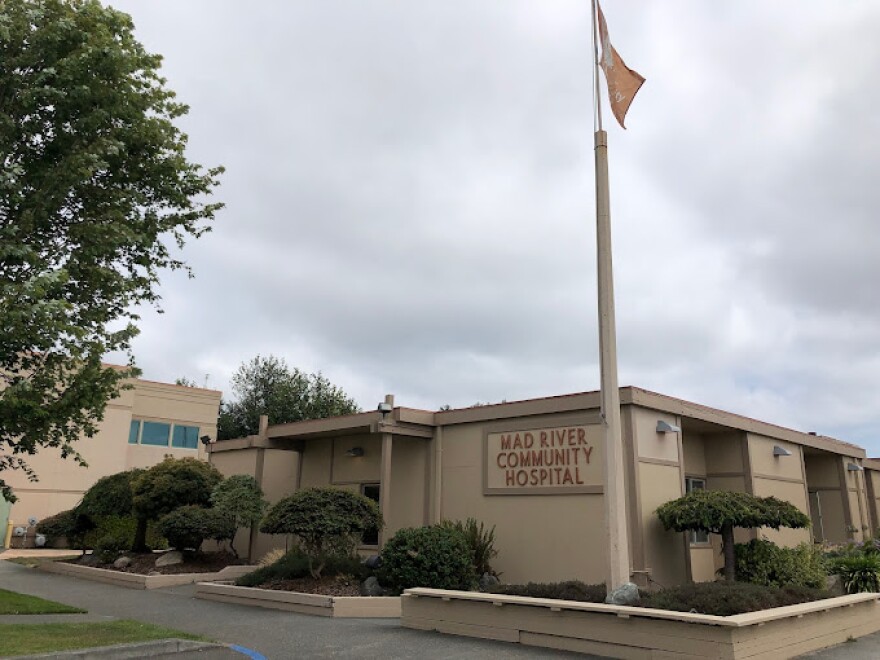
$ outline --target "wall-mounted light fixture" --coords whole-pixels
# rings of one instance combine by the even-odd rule
[[[778,445],[773,446],[773,457],[787,456],[791,456],[791,452],[785,448]]]
[[[212,442],[210,436],[206,435],[204,435],[200,437],[200,441],[203,445],[207,447]]]
[[[364,449],[361,447],[352,447],[345,452],[346,457],[360,457],[364,456]]]
[[[389,413],[391,412],[393,408],[391,404],[387,402],[383,402],[378,405],[377,410],[382,414],[383,418]]]
[[[847,470],[855,472],[856,471],[863,471],[863,467],[857,464],[850,462],[848,463],[847,464]]]
[[[670,424],[663,420],[658,420],[656,428],[656,432],[660,434],[671,433],[680,433],[681,431],[680,427]]]

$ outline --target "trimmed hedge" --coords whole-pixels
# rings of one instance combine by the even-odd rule
[[[759,610],[804,603],[831,597],[827,591],[801,586],[772,587],[740,582],[731,583],[726,581],[691,584],[667,588],[657,592],[644,594],[639,605],[644,607],[686,612],[694,611],[698,613],[722,616],[730,616]]]
[[[159,529],[171,547],[177,550],[192,549],[198,551],[203,541],[211,536],[216,527],[214,517],[209,510],[196,506],[191,505],[178,508],[161,518],[158,525]]]
[[[295,548],[270,565],[262,567],[237,579],[234,583],[238,586],[254,587],[275,582],[298,579],[310,576],[309,559],[307,555],[299,549]],[[348,575],[361,580],[366,579],[370,572],[357,557],[351,556],[333,557],[328,559],[323,571],[324,576]]]
[[[781,587],[791,585],[819,588],[825,587],[827,573],[824,559],[820,550],[811,545],[803,543],[794,548],[780,547],[770,541],[754,539],[747,543],[735,545],[736,565],[736,580],[760,585]]]
[[[566,581],[557,583],[530,583],[523,585],[514,585],[500,584],[489,588],[489,593],[522,596],[538,598],[568,600],[573,601],[595,603],[604,603],[607,592],[605,584],[589,584],[579,581]]]
[[[396,592],[415,587],[461,590],[473,589],[478,581],[473,561],[472,550],[464,534],[451,526],[434,526],[417,528],[403,528],[388,540],[381,552],[381,565],[377,573],[380,583]]]

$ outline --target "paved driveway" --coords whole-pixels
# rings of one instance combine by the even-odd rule
[[[38,596],[87,609],[91,617],[130,618],[175,628],[222,642],[239,645],[258,651],[271,660],[285,660],[289,658],[417,658],[421,659],[592,658],[596,657],[549,651],[512,644],[458,637],[405,629],[394,619],[331,619],[201,600],[193,598],[194,587],[190,585],[150,591],[133,590],[42,572],[0,560],[0,587]],[[880,633],[807,656],[812,660],[877,660],[880,656]]]

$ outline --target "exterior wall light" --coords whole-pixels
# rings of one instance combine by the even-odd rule
[[[656,431],[658,434],[675,433],[680,433],[681,431],[680,427],[670,424],[662,419],[657,422]]]
[[[787,456],[791,456],[791,452],[785,448],[778,445],[773,446],[773,457]]]
[[[377,410],[381,413],[383,417],[392,411],[392,405],[387,402],[383,402],[378,405]]]
[[[346,457],[360,457],[364,456],[364,449],[361,447],[352,447],[345,452]]]
[[[847,470],[855,472],[856,471],[863,471],[863,467],[857,464],[850,462],[848,463],[847,464]]]

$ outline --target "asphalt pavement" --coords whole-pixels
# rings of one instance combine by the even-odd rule
[[[254,650],[271,660],[285,660],[291,658],[401,658],[438,659],[577,658],[598,660],[597,656],[590,656],[544,650],[515,644],[467,638],[402,628],[397,619],[333,619],[195,599],[193,585],[154,590],[134,590],[48,573],[0,560],[0,588],[33,595],[86,609],[90,620],[127,618],[148,622],[203,636],[217,642],[237,645]],[[812,660],[877,660],[880,656],[880,633],[802,657]],[[52,615],[52,621],[59,620],[60,615]]]

